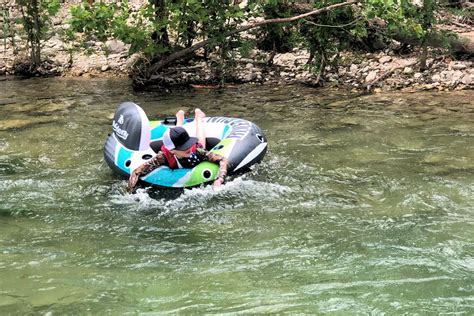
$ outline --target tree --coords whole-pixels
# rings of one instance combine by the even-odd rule
[[[60,7],[59,0],[16,0],[16,4],[21,13],[21,17],[19,21],[24,27],[27,37],[27,46],[29,51],[30,71],[33,72],[41,65],[41,47],[42,43],[49,35],[51,19],[58,11]]]

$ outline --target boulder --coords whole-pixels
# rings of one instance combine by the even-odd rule
[[[439,82],[441,80],[441,76],[438,74],[434,74],[431,78],[433,82]]]
[[[376,79],[377,75],[377,71],[370,71],[366,77],[365,80],[366,84],[367,83],[371,82]]]
[[[249,57],[253,59],[254,59],[259,55],[259,51],[255,49],[251,49],[249,52]]]
[[[461,83],[465,85],[471,85],[473,81],[473,75],[469,74],[465,74],[461,79]]]
[[[461,71],[459,70],[457,70],[453,72],[452,77],[452,81],[455,82],[459,82],[463,76],[465,74]]]
[[[257,80],[257,74],[254,72],[250,72],[245,75],[244,80],[246,82],[250,82],[255,80],[256,78]]]
[[[282,54],[277,54],[274,58],[274,64],[282,66],[287,66],[294,65],[295,59],[296,61],[296,56],[293,54],[289,53],[286,53]]]
[[[384,56],[379,59],[379,63],[382,64],[389,62],[392,60],[392,57],[388,56]]]
[[[467,65],[466,65],[462,63],[456,63],[458,64],[454,64],[452,67],[453,70],[463,70],[467,68]]]
[[[357,72],[358,68],[358,66],[354,64],[353,63],[350,67],[349,71],[351,74],[355,74]]]
[[[105,42],[105,46],[108,52],[112,54],[119,54],[127,50],[127,48],[124,43],[118,40],[109,40]]]

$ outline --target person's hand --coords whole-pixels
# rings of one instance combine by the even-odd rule
[[[213,189],[217,189],[217,188],[221,187],[221,186],[223,182],[221,179],[222,178],[218,178],[214,181],[213,185]]]
[[[132,194],[134,193],[134,188],[129,185],[127,185],[126,190],[127,193]]]

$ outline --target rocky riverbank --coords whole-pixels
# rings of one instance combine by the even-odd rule
[[[427,58],[428,70],[419,71],[417,66],[418,54],[398,55],[391,51],[387,51],[369,54],[343,53],[337,66],[325,66],[322,80],[318,81],[318,73],[309,71],[306,64],[310,54],[303,50],[297,50],[290,53],[276,55],[271,66],[256,61],[257,56],[263,56],[261,52],[255,51],[252,58],[241,58],[231,72],[232,81],[240,83],[300,83],[313,86],[323,83],[351,89],[370,89],[376,92],[405,89],[414,90],[453,90],[474,88],[474,62],[470,60],[454,60],[448,57]],[[67,44],[57,38],[53,38],[44,44],[43,57],[47,61],[41,71],[43,75],[52,75],[70,77],[127,77],[130,68],[138,57],[137,55],[128,56],[128,47],[122,43],[114,40],[103,43],[93,43],[90,54],[71,52]],[[213,84],[212,70],[207,61],[192,61],[185,64],[169,68],[162,75],[162,83],[168,85]],[[22,60],[21,56],[13,54],[12,47],[0,47],[0,75],[15,75]]]
[[[276,83],[299,83],[311,86],[318,86],[322,84],[357,90],[369,90],[374,92],[400,90],[458,90],[474,88],[474,63],[473,59],[456,60],[445,55],[427,59],[428,70],[420,71],[417,62],[420,54],[416,50],[406,55],[397,54],[395,49],[388,49],[375,53],[366,54],[351,52],[342,53],[339,57],[337,65],[327,65],[321,73],[308,71],[307,62],[310,54],[305,50],[297,49],[289,53],[275,55],[271,66],[259,60],[268,60],[268,53],[253,51],[249,58],[237,58],[235,65],[230,71],[230,82],[255,84]],[[127,45],[115,40],[105,42],[88,42],[87,55],[83,49],[75,50],[77,43],[64,42],[60,36],[56,35],[44,43],[42,50],[42,57],[45,62],[37,75],[73,77],[127,77],[130,69],[139,56],[135,54],[130,56]],[[167,86],[197,84],[216,85],[210,63],[197,58],[182,64],[168,68],[156,78],[159,83]],[[25,53],[24,39],[18,37],[1,40],[0,51],[0,76],[14,76],[22,73],[22,68],[27,67]],[[67,17],[67,10],[56,17],[54,22],[58,35],[66,26],[63,22]],[[456,29],[457,34],[474,33],[472,29]]]

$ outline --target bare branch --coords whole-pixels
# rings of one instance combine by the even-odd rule
[[[359,18],[355,20],[346,24],[340,25],[332,25],[318,24],[311,21],[309,21],[305,20],[305,22],[314,26],[322,27],[337,28],[344,28],[344,27],[352,25],[358,22],[362,18]]]

